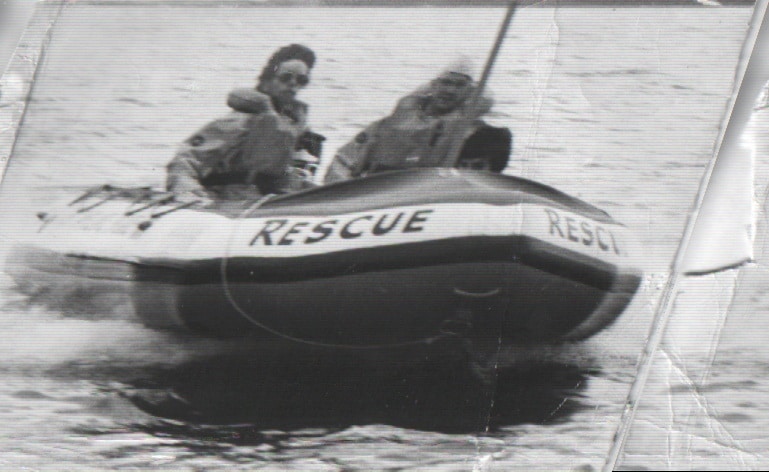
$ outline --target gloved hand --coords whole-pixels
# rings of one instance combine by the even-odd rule
[[[311,131],[306,131],[298,138],[295,150],[305,150],[310,154],[316,157],[320,157],[322,152],[323,141],[325,141],[327,137]]]

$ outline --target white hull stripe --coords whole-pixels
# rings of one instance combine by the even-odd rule
[[[133,261],[149,258],[196,260],[228,257],[243,258],[291,258],[355,250],[469,237],[524,236],[615,265],[628,265],[633,248],[629,232],[624,226],[602,223],[569,211],[538,204],[494,205],[473,203],[461,204],[428,204],[321,217],[279,217],[235,219],[207,212],[184,210],[158,218],[144,231],[138,228],[140,223],[147,220],[147,215],[124,216],[126,203],[113,202],[86,212],[61,215],[44,225],[33,244],[58,252]]]

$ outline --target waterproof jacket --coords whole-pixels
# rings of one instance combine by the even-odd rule
[[[369,125],[352,140],[340,148],[330,166],[325,178],[326,183],[357,177],[384,170],[405,169],[419,167],[451,167],[455,165],[451,160],[451,150],[455,139],[465,140],[480,128],[487,125],[479,118],[490,110],[493,102],[491,98],[482,97],[472,110],[461,108],[441,116],[430,116],[425,113],[430,101],[429,87],[422,87],[415,92],[400,99],[392,113],[388,116]]]
[[[234,110],[226,116],[208,124],[184,141],[167,167],[167,189],[176,192],[198,191],[221,185],[240,184],[255,185],[261,193],[281,193],[291,190],[292,184],[290,166],[297,153],[297,140],[307,129],[307,105],[297,100],[278,112],[269,96],[252,89],[237,89],[229,94],[227,103]]]

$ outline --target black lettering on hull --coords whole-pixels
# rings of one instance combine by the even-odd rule
[[[372,230],[372,234],[378,236],[386,234],[392,231],[400,221],[404,214],[402,212],[397,214],[393,221],[388,226],[384,226],[386,221],[390,215],[384,213],[379,219]]]
[[[309,222],[298,222],[291,226],[291,227],[283,236],[277,245],[290,245],[294,243],[294,239],[288,238],[293,234],[300,234],[299,228],[301,228],[309,225]]]
[[[618,255],[623,255],[617,244],[614,234],[609,230],[600,225],[569,216],[562,217],[558,212],[552,209],[543,209],[548,216],[549,226],[548,231],[550,235],[557,236],[563,239],[576,243],[580,243],[585,246],[591,246],[595,245],[603,252],[613,252]]]
[[[574,242],[579,242],[580,238],[575,233],[578,228],[574,219],[570,217],[565,218],[566,222],[567,234],[568,239]]]
[[[251,246],[260,243],[265,246],[276,245],[285,246],[299,244],[314,244],[335,237],[343,239],[355,239],[368,236],[383,236],[393,233],[408,233],[425,231],[424,223],[429,221],[429,214],[434,212],[433,208],[409,212],[403,211],[398,212],[367,214],[345,219],[331,219],[319,222],[284,219],[273,219],[265,221],[262,227],[250,241]]]
[[[257,233],[251,241],[250,244],[252,247],[261,237],[263,240],[263,245],[273,245],[271,237],[271,234],[279,230],[288,223],[288,219],[281,219],[279,220],[269,220],[265,222],[263,227],[259,233]]]
[[[564,234],[560,227],[560,216],[554,211],[549,209],[545,209],[545,211],[548,216],[550,223],[549,232],[551,235],[555,235],[554,230],[557,230],[560,237],[565,238]]]
[[[353,219],[346,223],[341,230],[340,233],[341,238],[346,239],[351,239],[360,237],[363,233],[363,231],[352,232],[351,228],[353,224],[359,221],[365,220],[369,220],[373,219],[373,215],[365,215]]]
[[[337,224],[338,220],[328,220],[318,224],[312,228],[312,233],[319,236],[312,236],[305,239],[304,243],[309,244],[316,243],[321,241],[329,237],[333,232],[333,225]]]
[[[583,237],[582,239],[582,243],[587,246],[591,246],[594,241],[594,235],[591,228],[589,224],[584,221],[581,225],[582,231],[584,236],[587,236],[587,238]]]
[[[412,232],[418,232],[423,231],[424,227],[422,226],[417,226],[418,223],[422,223],[428,221],[428,219],[425,215],[433,212],[433,210],[421,210],[415,212],[409,220],[403,229],[403,233]]]
[[[602,237],[602,233],[608,233],[605,229],[599,226],[596,226],[596,231],[595,231],[598,244],[598,245],[603,251],[607,251],[611,248],[610,247]]]

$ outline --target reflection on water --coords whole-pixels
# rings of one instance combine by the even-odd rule
[[[118,444],[106,451],[109,461],[131,460],[160,452],[175,461],[194,465],[216,456],[215,466],[240,463],[253,466],[256,462],[302,466],[305,460],[314,459],[323,464],[338,464],[341,457],[359,471],[389,463],[411,467],[432,456],[436,464],[457,464],[461,456],[482,456],[483,447],[468,440],[467,434],[481,433],[477,440],[497,441],[496,449],[510,441],[510,428],[526,424],[558,426],[579,410],[591,407],[579,402],[587,383],[588,371],[566,364],[542,364],[501,371],[493,384],[478,383],[469,372],[443,364],[387,366],[380,371],[376,363],[357,362],[354,356],[308,354],[300,358],[261,358],[225,355],[168,368],[142,372],[110,388],[153,418],[102,427],[80,424],[70,429],[70,433],[91,439],[125,437],[153,438],[143,441]]]
[[[264,359],[224,356],[151,372],[126,382],[130,387],[121,392],[139,408],[155,416],[201,424],[248,424],[240,434],[242,440],[253,436],[257,442],[262,435],[246,433],[252,430],[292,430],[309,428],[342,429],[355,425],[382,424],[418,430],[451,433],[493,432],[501,427],[521,424],[554,422],[566,416],[576,408],[575,399],[586,386],[585,373],[570,365],[532,365],[523,370],[508,370],[500,372],[495,381],[488,385],[477,381],[467,369],[446,364],[388,366],[379,372],[377,363],[356,361],[355,357],[341,358],[337,355],[321,357],[313,354],[304,359]],[[180,434],[184,430],[176,426],[165,432],[166,423],[145,427],[156,433]]]
[[[8,375],[0,393],[9,406],[4,416],[18,425],[4,429],[9,437],[0,440],[0,447],[25,455],[15,462],[45,466],[55,463],[107,466],[155,467],[161,455],[174,465],[227,469],[232,463],[259,460],[272,464],[278,461],[304,469],[307,454],[327,465],[341,463],[356,470],[380,469],[388,460],[410,469],[426,456],[437,465],[471,470],[466,464],[487,449],[500,464],[538,463],[539,457],[521,457],[521,451],[536,450],[551,464],[584,450],[592,463],[600,463],[611,428],[590,426],[613,423],[620,395],[632,372],[632,362],[599,360],[577,349],[547,356],[537,352],[504,351],[497,360],[515,367],[495,370],[489,382],[481,382],[455,339],[402,352],[327,350],[251,339],[217,340],[144,328],[127,315],[127,298],[113,287],[94,287],[84,298],[80,282],[69,280],[56,286],[10,285],[7,292],[17,295],[2,306],[7,316],[1,326],[9,342],[0,349]],[[64,453],[73,441],[87,445],[85,455]],[[377,450],[362,458],[356,454],[362,442]],[[38,452],[41,445],[57,449],[49,454]],[[90,307],[74,301],[85,299]]]

